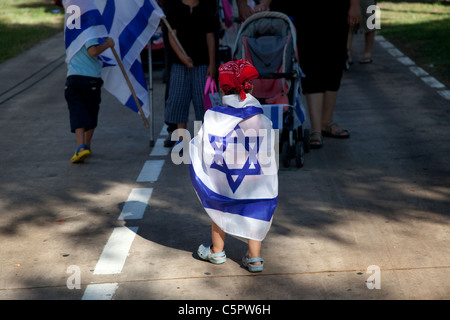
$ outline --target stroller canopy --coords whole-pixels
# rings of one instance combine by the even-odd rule
[[[302,75],[298,62],[296,30],[293,24],[287,15],[277,12],[265,11],[250,16],[242,25],[237,35],[233,55],[235,59],[248,59],[255,67],[258,71],[260,75],[258,79],[252,81],[254,88],[253,94],[264,104],[295,104],[296,92],[294,92],[298,87],[298,76]]]
[[[250,16],[242,25],[237,35],[233,55],[236,59],[249,58],[260,73],[291,72],[297,67],[296,41],[297,41],[295,28],[288,16],[279,12],[264,11]],[[281,65],[283,70],[278,70]]]

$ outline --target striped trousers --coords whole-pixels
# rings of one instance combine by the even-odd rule
[[[171,123],[187,123],[189,119],[190,104],[193,103],[195,114],[195,120],[199,121],[203,121],[205,110],[203,97],[206,78],[207,65],[194,66],[194,68],[189,69],[183,65],[174,63],[171,67],[169,88],[165,111],[165,121]]]

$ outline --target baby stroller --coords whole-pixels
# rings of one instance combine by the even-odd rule
[[[295,159],[297,167],[302,167],[304,163],[304,153],[309,151],[309,130],[302,128],[305,120],[305,114],[299,94],[300,78],[303,74],[299,66],[298,59],[295,28],[287,15],[279,12],[264,11],[254,14],[244,21],[238,32],[233,53],[234,59],[246,59],[252,63],[261,75],[252,82],[254,86],[253,94],[260,102],[267,117],[272,120],[273,128],[281,130],[280,141],[281,150],[280,161],[284,167],[289,167],[291,160]]]

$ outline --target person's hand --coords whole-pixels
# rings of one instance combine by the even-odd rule
[[[182,57],[180,57],[181,62],[189,69],[193,68],[194,67],[193,62],[193,61],[190,57],[186,55],[182,55]]]
[[[95,57],[99,55],[109,48],[114,48],[115,44],[114,40],[112,38],[108,37],[107,37],[102,44],[98,45],[95,45],[88,48],[88,54],[93,57]]]
[[[268,5],[264,3],[263,3],[256,5],[254,11],[254,12],[269,11],[270,9]]]
[[[209,76],[213,79],[215,79],[216,75],[216,69],[215,65],[210,64],[207,69],[207,71],[206,76],[208,77]]]
[[[244,21],[254,13],[254,12],[250,6],[249,7],[245,1],[237,1],[237,3],[239,14],[241,21]]]
[[[104,43],[107,48],[111,48],[115,46],[115,43],[113,39],[109,37],[106,38]]]
[[[353,27],[359,23],[360,23],[361,19],[361,14],[359,6],[351,5],[349,10],[347,20],[350,27]]]

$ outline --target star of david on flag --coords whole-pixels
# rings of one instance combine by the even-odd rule
[[[265,237],[271,225],[273,215],[278,199],[278,184],[277,167],[275,155],[275,140],[276,136],[271,122],[264,114],[256,98],[251,97],[246,99],[247,104],[238,108],[218,106],[208,110],[205,114],[204,122],[197,135],[192,139],[189,147],[191,180],[200,201],[211,219],[225,232],[240,237],[262,241]]]
[[[246,176],[251,175],[261,175],[261,167],[257,156],[263,137],[257,136],[250,137],[245,135],[241,128],[237,125],[233,130],[224,137],[220,137],[215,135],[209,135],[209,141],[215,152],[214,160],[211,166],[212,169],[216,169],[225,174],[229,185],[234,194]],[[231,147],[233,155],[245,154],[243,155],[246,159],[241,168],[237,167],[234,168],[228,164],[226,159],[225,154]],[[238,165],[241,160],[236,158],[231,159],[232,163],[237,163]],[[238,150],[239,146],[239,143],[244,150]],[[234,144],[236,147],[232,148]]]

